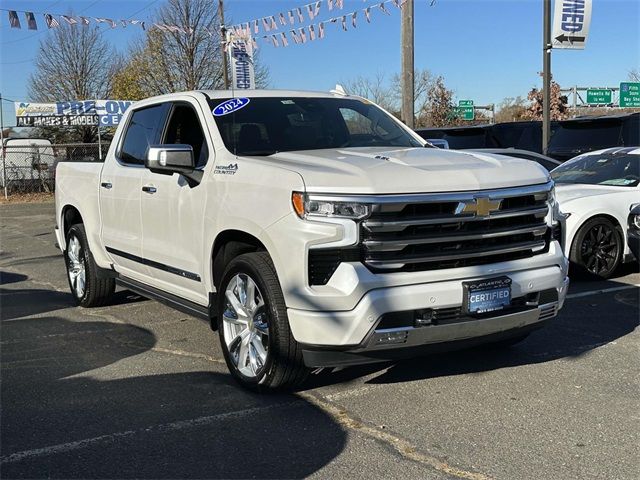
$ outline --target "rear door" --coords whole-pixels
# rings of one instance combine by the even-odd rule
[[[143,255],[150,267],[152,286],[202,305],[208,304],[207,289],[203,280],[205,267],[205,248],[203,240],[207,186],[206,177],[200,185],[189,185],[184,177],[176,173],[169,175],[145,170],[141,202],[143,239]],[[208,163],[213,161],[211,140],[204,126],[204,112],[200,104],[193,98],[186,95],[171,103],[167,125],[159,142],[166,145],[177,144],[191,145],[198,168],[203,170]]]
[[[100,204],[102,223],[102,241],[117,271],[128,277],[147,283],[150,277],[149,269],[145,264],[142,252],[141,191],[143,178],[146,173],[144,162],[149,145],[158,143],[165,123],[168,105],[164,103],[136,109],[130,117],[116,149],[108,157],[103,168],[100,181]]]

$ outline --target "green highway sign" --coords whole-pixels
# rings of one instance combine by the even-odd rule
[[[454,112],[457,117],[467,121],[471,121],[475,119],[475,112],[473,106],[460,106],[458,107],[454,107]]]
[[[460,107],[473,107],[474,103],[473,100],[459,100],[458,105]]]
[[[612,101],[612,91],[607,89],[587,89],[587,99],[586,104],[610,104]]]
[[[622,82],[620,85],[619,106],[622,107],[640,108],[640,82]]]

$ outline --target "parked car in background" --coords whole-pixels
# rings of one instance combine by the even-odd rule
[[[561,210],[566,216],[566,228],[565,243],[569,258],[575,266],[603,278],[609,278],[622,262],[632,259],[627,237],[630,207],[640,199],[640,147],[630,147],[601,150],[582,155],[564,163],[551,173],[556,185],[556,197]]]
[[[454,149],[491,148],[500,147],[495,142],[491,134],[491,125],[485,125],[483,126],[455,127],[439,128],[427,128],[417,129],[416,133],[425,139],[442,139],[448,142],[449,148]]]
[[[55,176],[56,156],[50,141],[45,139],[8,138],[4,140],[4,144],[0,154],[0,182],[4,188],[5,181],[9,190],[25,191],[53,190],[53,181]]]
[[[628,225],[627,240],[630,248],[635,258],[636,262],[640,262],[640,203],[638,203],[631,206],[631,207],[628,219]]]
[[[636,146],[640,144],[640,113],[599,117],[587,117],[557,122],[557,126],[551,137],[547,154],[552,157],[561,161],[565,161],[583,153],[614,147]]]
[[[489,153],[502,155],[534,161],[541,165],[546,169],[550,171],[562,164],[562,162],[535,152],[511,148],[491,148],[487,149],[473,149],[473,151],[484,153]]]

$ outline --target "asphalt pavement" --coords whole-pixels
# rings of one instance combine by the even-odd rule
[[[1,385],[0,478],[272,478],[569,479],[637,479],[639,470],[640,404],[639,266],[627,265],[610,281],[573,281],[567,303],[558,318],[520,344],[505,350],[482,349],[437,355],[395,363],[316,373],[296,394],[258,395],[240,389],[227,372],[216,334],[203,322],[122,289],[109,306],[87,310],[74,306],[68,288],[62,256],[54,246],[53,203],[0,205],[0,311]]]

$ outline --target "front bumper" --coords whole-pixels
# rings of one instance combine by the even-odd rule
[[[459,307],[463,301],[463,281],[489,278],[494,275],[479,275],[469,278],[440,282],[409,285],[375,289],[366,293],[354,309],[347,311],[319,311],[288,309],[289,322],[295,339],[300,343],[313,348],[337,347],[338,349],[365,350],[375,349],[376,330],[382,316],[388,313],[414,310]],[[408,332],[407,342],[398,347],[461,340],[516,329],[552,318],[563,305],[569,282],[566,271],[557,266],[540,268],[508,274],[512,281],[512,298],[518,298],[551,289],[557,290],[557,301],[552,305],[553,311],[549,314],[543,305],[526,311],[469,322],[461,322],[449,325],[437,325],[417,328]]]
[[[640,231],[633,231],[629,230],[627,238],[628,244],[631,251],[635,257],[636,261],[640,261]]]

